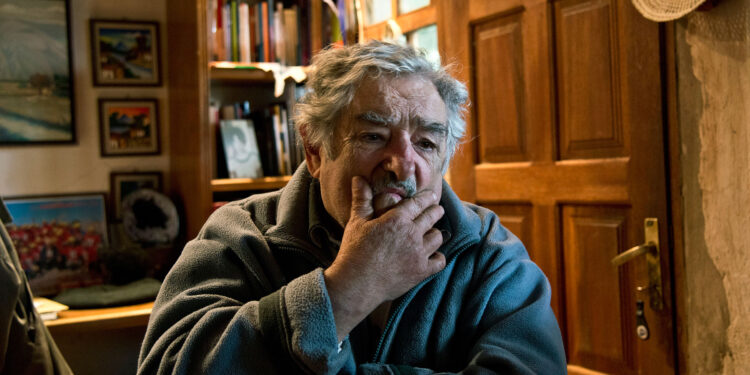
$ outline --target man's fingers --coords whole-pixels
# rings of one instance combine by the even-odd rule
[[[395,210],[388,211],[390,212],[396,211],[405,214],[408,219],[414,220],[424,211],[429,207],[437,203],[438,199],[437,195],[431,190],[424,190],[407,199],[402,200],[397,206]]]
[[[371,188],[365,179],[359,176],[353,176],[351,186],[352,191],[351,218],[357,217],[365,219],[371,218],[374,213],[374,210],[372,206],[372,202],[373,196]]]
[[[442,206],[436,205],[432,205],[426,209],[413,220],[418,230],[426,231],[434,226],[440,219],[444,214],[444,210]]]
[[[446,264],[446,259],[444,255],[440,252],[436,251],[428,259],[428,269],[431,275],[441,271],[445,268]]]
[[[425,233],[423,240],[423,245],[424,249],[426,249],[429,254],[435,251],[442,245],[443,237],[441,231],[435,228],[432,228]]]

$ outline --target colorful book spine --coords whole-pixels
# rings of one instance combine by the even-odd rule
[[[236,0],[231,0],[230,5],[230,15],[232,23],[231,34],[231,61],[239,61],[239,23],[238,8],[238,4]]]
[[[272,62],[270,50],[271,50],[270,35],[270,26],[268,22],[270,18],[269,13],[268,3],[264,1],[261,5],[262,14],[261,12],[263,40],[263,57],[265,62]]]
[[[222,60],[227,61],[232,61],[231,44],[233,23],[231,19],[231,7],[229,3],[225,2],[222,8],[222,14],[224,37],[224,56],[221,57]]]
[[[240,3],[238,9],[239,7],[239,39],[240,61],[244,63],[250,63],[251,61],[250,25],[250,19],[249,5],[246,3]]]

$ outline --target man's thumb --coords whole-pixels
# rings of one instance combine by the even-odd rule
[[[351,183],[352,189],[351,218],[358,217],[368,219],[372,217],[374,213],[374,210],[372,206],[372,191],[369,185],[365,179],[359,176],[354,176]]]

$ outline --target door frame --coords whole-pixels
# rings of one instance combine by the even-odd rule
[[[684,248],[684,218],[682,192],[681,141],[678,106],[677,83],[677,70],[675,30],[675,21],[660,24],[660,35],[661,41],[663,89],[665,124],[665,145],[666,155],[665,159],[668,182],[667,190],[669,223],[667,227],[670,238],[672,267],[673,313],[673,321],[675,325],[674,351],[675,355],[675,368],[678,374],[687,369],[688,328],[687,323],[687,278]]]

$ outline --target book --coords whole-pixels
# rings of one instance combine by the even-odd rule
[[[230,0],[230,6],[231,28],[231,61],[240,61],[239,52],[239,24],[238,5],[237,0]]]
[[[283,63],[287,65],[299,65],[298,56],[299,41],[298,40],[298,15],[296,5],[288,9],[283,9],[283,22],[284,36],[283,34],[284,42],[284,58]]]
[[[260,3],[261,7],[261,14],[259,18],[260,19],[262,36],[262,44],[263,60],[261,61],[268,62],[272,62],[270,50],[271,50],[270,38],[269,31],[270,33],[269,20],[269,10],[267,1]]]
[[[255,125],[256,134],[260,150],[260,154],[263,170],[265,176],[272,176],[279,175],[279,162],[276,151],[274,132],[274,127],[270,108],[263,108],[265,109],[253,111],[251,117]]]
[[[58,319],[59,315],[57,314],[61,311],[69,310],[68,306],[47,298],[39,297],[33,297],[33,303],[35,308],[39,314],[42,320],[53,320]]]
[[[276,9],[273,13],[273,26],[274,28],[272,34],[274,37],[274,49],[276,56],[276,61],[286,65],[285,47],[286,37],[284,33],[283,14],[283,4],[279,2],[280,3],[276,3]]]
[[[250,63],[252,58],[250,34],[250,8],[248,4],[244,2],[239,4],[238,10],[239,14],[239,39],[240,61],[244,63]]]
[[[220,126],[229,178],[256,178],[263,177],[263,170],[253,122],[250,120],[220,120]]]
[[[231,46],[232,32],[233,23],[231,19],[231,13],[230,9],[231,7],[227,0],[224,4],[221,9],[221,14],[223,33],[224,47],[223,49],[224,55],[220,58],[225,61],[232,61],[232,50]]]

